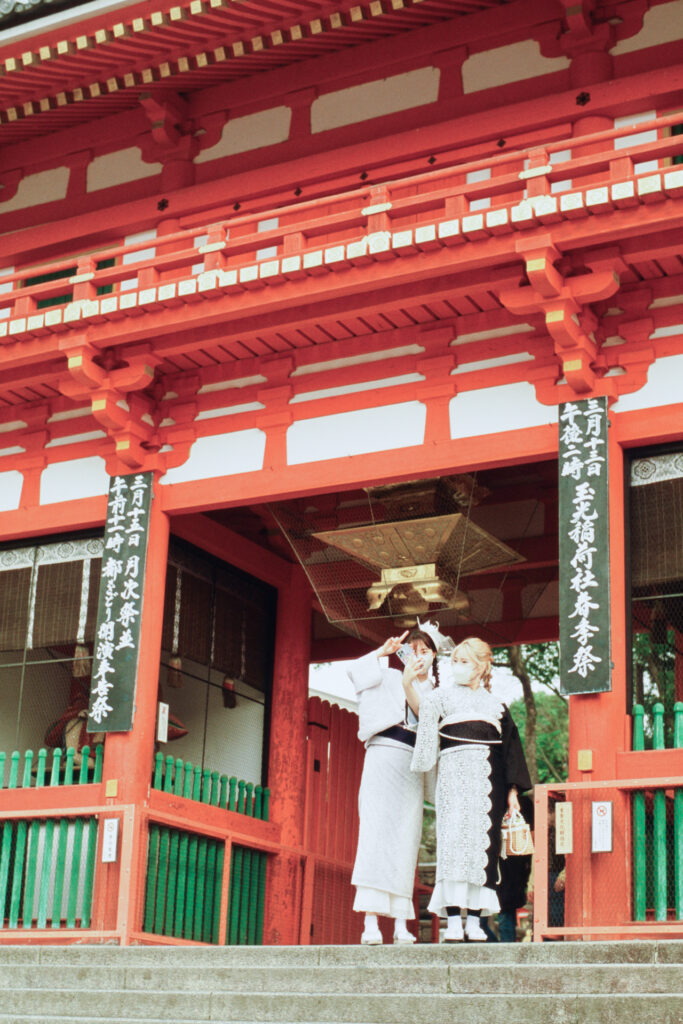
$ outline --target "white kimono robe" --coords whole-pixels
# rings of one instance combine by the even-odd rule
[[[367,746],[359,794],[359,833],[357,853],[352,878],[356,891],[353,910],[397,918],[411,919],[415,917],[412,899],[416,865],[421,835],[426,776],[410,771],[412,747],[398,740],[376,735],[382,730],[404,722],[405,702],[401,672],[382,667],[374,651],[354,663],[347,672],[358,694],[359,737]],[[431,690],[431,680],[421,685],[424,691]]]

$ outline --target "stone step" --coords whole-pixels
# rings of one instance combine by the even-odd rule
[[[485,1024],[683,1024],[683,942],[642,941],[621,943],[569,943],[398,947],[120,947],[105,945],[0,947],[0,1024],[212,1024],[453,1024],[470,1021]]]
[[[144,945],[121,947],[114,944],[83,944],[63,946],[20,946],[0,945],[0,966],[35,963],[60,965],[84,963],[94,966],[144,966],[157,964],[168,966],[223,966],[238,967],[259,966],[314,967],[331,966],[448,965],[455,963],[470,963],[496,965],[595,963],[683,963],[683,941],[640,940],[621,942],[557,942],[547,943],[430,945],[365,947],[361,946],[238,947],[224,946],[177,947]]]
[[[456,1021],[474,1021],[478,1024],[581,1024],[623,1024],[628,1021],[644,1024],[679,1024],[681,1011],[680,995],[527,995],[410,995],[392,996],[372,995],[360,997],[345,995],[287,996],[275,997],[271,994],[232,996],[167,993],[121,993],[101,999],[85,998],[83,993],[57,991],[50,994],[44,993],[44,1005],[30,992],[16,993],[10,1013],[0,1013],[0,1020],[21,1024],[40,1021],[44,1024],[84,1024],[115,1024],[161,1021],[176,1024],[286,1024],[414,1024],[418,1021],[429,1021],[433,1024],[452,1024]]]
[[[273,995],[335,993],[404,995],[417,993],[430,994],[514,994],[520,990],[520,968],[514,965],[455,964],[408,969],[404,966],[320,967],[313,970],[293,969],[289,967],[159,966],[154,967],[65,965],[16,965],[10,970],[0,970],[0,990],[7,998],[14,990],[72,990],[78,992],[127,992],[227,993],[236,994],[259,992]],[[654,971],[651,964],[541,964],[523,966],[523,991],[528,994],[673,993],[683,992],[683,965],[659,963]]]

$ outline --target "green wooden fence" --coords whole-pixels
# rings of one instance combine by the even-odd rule
[[[76,752],[74,748],[67,748],[65,755],[59,747],[52,750],[52,762],[48,769],[48,751],[43,748],[39,749],[35,765],[33,750],[26,750],[23,755],[24,761],[23,772],[21,766],[22,755],[20,751],[14,751],[7,762],[7,753],[0,750],[0,787],[9,789],[96,783],[102,780],[103,745],[96,746],[92,754],[88,746],[82,748],[80,764],[75,763]],[[8,779],[5,783],[5,775],[8,768]]]
[[[266,821],[268,820],[270,791],[267,787],[255,786],[251,783],[204,769],[197,765],[157,753],[155,759],[152,788],[161,790]]]
[[[231,863],[228,917],[225,942],[230,945],[261,945],[263,940],[263,924],[267,855],[261,851],[233,845]]]
[[[673,800],[669,799],[665,789],[657,788],[648,793],[646,787],[632,794],[633,878],[633,916],[635,921],[645,921],[650,907],[655,921],[666,921],[670,904],[677,922],[683,920],[683,787],[674,788]],[[664,707],[660,702],[653,706],[653,750],[665,749]],[[633,750],[640,751],[645,750],[644,709],[640,704],[633,708]],[[673,746],[683,749],[683,703],[677,702],[674,707]]]
[[[219,940],[219,919],[223,875],[224,841],[150,823],[143,931],[184,939],[217,944]]]
[[[92,898],[99,822],[95,816],[44,817],[30,819],[5,820],[2,825],[2,837],[0,843],[0,928],[89,928],[91,924]],[[75,751],[69,748],[63,761],[60,748],[53,750],[51,769],[47,771],[47,750],[40,749],[34,769],[32,750],[23,754],[23,773],[20,769],[21,753],[15,750],[10,757],[8,781],[5,786],[6,754],[0,751],[0,784],[7,789],[83,784],[102,781],[102,747],[98,746],[91,766],[88,747],[83,748],[81,765],[76,772],[74,764]]]
[[[150,822],[143,928],[145,932],[219,945],[220,910],[225,876],[223,840]],[[157,753],[152,788],[262,820],[268,820],[270,790],[230,777]],[[235,845],[232,849],[229,877],[229,900],[226,944],[260,944],[262,940],[265,891],[266,853]]]

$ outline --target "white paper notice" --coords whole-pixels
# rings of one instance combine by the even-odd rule
[[[119,822],[119,818],[113,818],[103,820],[103,831],[102,852],[101,859],[102,863],[114,863],[117,859],[117,853]]]
[[[612,801],[592,801],[592,852],[612,852]]]
[[[158,702],[157,742],[166,743],[168,739],[169,705],[163,702]]]

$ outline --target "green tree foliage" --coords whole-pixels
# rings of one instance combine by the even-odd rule
[[[568,708],[566,702],[552,693],[536,692],[534,696],[536,715],[536,758],[538,779],[539,783],[552,783],[566,780],[568,769]],[[512,703],[510,710],[526,748],[526,736],[527,714],[524,700],[520,699]]]
[[[655,703],[661,702],[665,710],[665,743],[667,747],[673,745],[673,709],[676,696],[675,675],[676,653],[676,635],[674,631],[666,628],[666,622],[658,630],[656,620],[651,631],[634,633],[632,648],[633,668],[634,703],[642,705],[645,711],[645,735],[650,740],[652,736],[652,710]]]
[[[567,773],[568,724],[567,699],[560,693],[559,666],[559,646],[555,641],[543,644],[511,645],[494,650],[494,665],[507,667],[520,682],[523,693],[522,700],[512,705],[522,704],[524,711],[524,746],[532,782],[563,781]],[[547,761],[547,750],[540,734],[555,725],[564,721],[564,756]],[[547,697],[558,707],[556,715],[551,719],[544,713],[543,719],[539,718],[540,705],[538,697]],[[543,686],[549,693],[539,692],[538,686]]]

